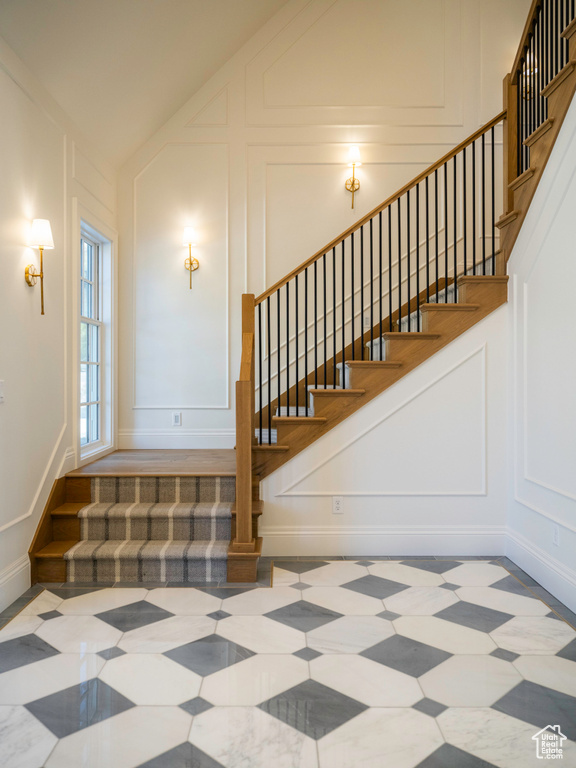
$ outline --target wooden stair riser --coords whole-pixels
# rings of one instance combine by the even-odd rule
[[[386,388],[394,383],[404,376],[404,366],[394,369],[383,369],[353,368],[349,369],[349,382],[351,387],[357,389],[369,389],[380,383],[385,383]]]
[[[558,85],[551,90],[549,85],[548,89],[544,89],[543,93],[547,93],[546,97],[548,108],[548,115],[555,118],[564,113],[566,108],[569,103],[574,92],[574,86],[576,82],[576,62],[570,61],[556,77]],[[550,84],[554,86],[554,81]]]
[[[397,338],[390,338],[386,334],[386,358],[400,361],[407,365],[420,358],[427,358],[442,346],[440,339],[426,339],[402,338],[408,335],[404,333],[399,333]]]
[[[278,444],[287,444],[291,445],[294,441],[298,441],[303,436],[312,440],[316,439],[316,436],[320,433],[324,423],[314,423],[314,422],[309,425],[296,425],[298,424],[277,426],[277,438]]]
[[[505,276],[499,279],[483,278],[471,279],[467,277],[461,278],[459,282],[459,294],[462,302],[472,304],[478,305],[483,317],[507,301],[508,284],[508,280]]]
[[[325,417],[329,420],[336,414],[344,413],[347,414],[352,412],[357,409],[357,400],[361,399],[362,394],[351,394],[349,389],[341,390],[342,394],[338,394],[327,390],[327,394],[313,395],[312,400],[315,415]]]
[[[424,332],[440,333],[443,337],[447,335],[456,337],[460,332],[460,326],[465,329],[469,328],[471,323],[476,323],[482,316],[479,304],[475,309],[467,311],[463,311],[457,308],[449,310],[441,310],[429,307],[423,307],[422,312],[422,323]]]

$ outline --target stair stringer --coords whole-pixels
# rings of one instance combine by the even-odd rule
[[[253,471],[256,480],[260,481],[297,455],[313,442],[327,433],[349,416],[402,378],[507,301],[507,276],[463,276],[459,279],[460,301],[473,307],[463,312],[460,305],[444,305],[444,309],[439,310],[436,304],[422,306],[424,325],[422,333],[386,333],[387,359],[401,365],[390,367],[375,365],[372,371],[367,360],[364,366],[354,366],[351,372],[351,389],[339,390],[311,390],[315,399],[314,416],[326,419],[313,425],[294,425],[288,434],[283,433],[283,444],[269,446],[260,444],[254,452]]]

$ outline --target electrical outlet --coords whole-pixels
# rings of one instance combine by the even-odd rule
[[[552,541],[554,546],[559,546],[559,540],[560,536],[559,531],[559,526],[555,524],[553,524],[552,534]]]
[[[343,509],[343,496],[333,496],[333,500],[332,513],[335,514],[343,514],[344,510]]]
[[[181,427],[182,425],[182,413],[180,412],[172,412],[172,426],[175,427]]]

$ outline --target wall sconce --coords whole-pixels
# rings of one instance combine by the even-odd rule
[[[360,182],[355,176],[355,167],[362,165],[359,147],[354,145],[349,148],[348,162],[348,166],[352,168],[352,177],[348,178],[345,183],[345,187],[352,195],[352,201],[351,208],[354,209],[354,199],[355,193],[360,189]]]
[[[28,265],[25,269],[25,279],[28,286],[32,287],[36,285],[38,279],[40,279],[41,291],[41,315],[45,314],[44,310],[43,267],[43,253],[44,249],[54,249],[54,244],[49,220],[41,219],[33,219],[29,243],[30,247],[37,247],[40,252],[40,270],[38,273],[33,265]]]
[[[536,58],[529,53],[527,53],[526,61],[524,62],[522,74],[522,95],[525,100],[531,100],[533,97],[535,89],[536,76],[538,73],[538,68]]]
[[[191,227],[185,227],[183,233],[183,245],[188,247],[189,251],[189,255],[185,262],[185,269],[189,270],[190,280],[190,289],[192,289],[192,272],[199,268],[199,261],[195,258],[192,257],[191,248],[196,246],[195,239],[195,230]]]

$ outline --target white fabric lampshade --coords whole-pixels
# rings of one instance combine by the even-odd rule
[[[355,145],[350,146],[348,156],[348,162],[349,166],[355,165],[358,166],[362,165],[361,157],[359,147]]]
[[[54,243],[49,220],[43,219],[33,219],[30,238],[30,247],[41,247],[45,249],[54,249]]]
[[[196,246],[196,236],[194,228],[188,226],[183,229],[183,245],[187,246],[189,245]]]

